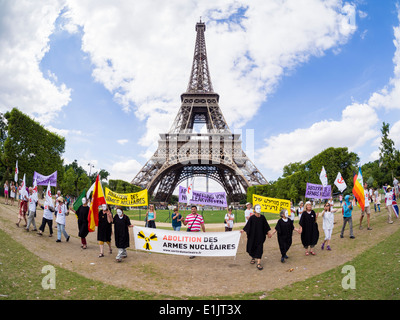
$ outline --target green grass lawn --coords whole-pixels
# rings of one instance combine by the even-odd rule
[[[257,299],[261,298],[268,299],[330,299],[334,300],[375,299],[380,300],[387,299],[400,300],[400,279],[398,272],[400,265],[400,229],[383,241],[379,243],[345,264],[353,266],[356,272],[356,289],[342,289],[342,280],[346,275],[341,272],[344,265],[340,266],[316,276],[270,292],[259,292],[226,296],[214,296],[196,297],[196,299]],[[18,299],[41,300],[49,299],[54,300],[71,299],[75,300],[122,299],[158,299],[175,298],[166,296],[120,288],[97,281],[88,279],[74,272],[55,266],[56,272],[56,289],[43,290],[41,283],[45,275],[41,272],[43,267],[49,264],[26,249],[0,229],[0,281],[0,300],[14,300]]]

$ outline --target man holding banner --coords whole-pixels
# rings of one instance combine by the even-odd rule
[[[189,214],[183,221],[184,226],[189,225],[188,229],[186,230],[189,232],[200,232],[200,228],[204,233],[205,231],[205,227],[203,217],[197,213],[197,207],[196,205],[192,205],[191,210],[191,214]],[[195,256],[190,256],[190,260],[191,259],[195,258]]]

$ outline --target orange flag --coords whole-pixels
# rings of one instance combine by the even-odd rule
[[[102,187],[99,179],[99,175],[97,175],[95,184],[93,192],[92,199],[89,211],[88,218],[88,226],[89,232],[94,232],[95,228],[98,224],[98,207],[106,203]]]

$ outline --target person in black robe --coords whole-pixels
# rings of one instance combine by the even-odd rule
[[[310,202],[306,202],[306,208],[303,213],[299,222],[300,227],[301,239],[303,245],[306,250],[307,257],[310,254],[315,255],[315,252],[312,250],[317,243],[319,238],[319,233],[317,221],[318,214],[317,214],[312,210],[312,206]]]
[[[81,239],[81,248],[86,249],[87,247],[86,236],[88,235],[89,231],[88,222],[89,206],[87,205],[86,198],[82,198],[82,205],[75,211],[71,208],[70,210],[74,212],[77,216],[78,220],[78,231],[79,229],[78,235]]]
[[[121,262],[123,260],[120,258],[127,258],[127,253],[126,248],[130,247],[129,227],[133,227],[128,216],[123,213],[123,209],[121,207],[117,207],[117,213],[113,219],[115,239],[115,244],[118,249],[118,254],[116,258],[117,262]]]
[[[253,264],[255,263],[255,259],[257,259],[257,268],[260,270],[264,269],[261,265],[261,260],[263,252],[263,246],[266,239],[267,233],[269,238],[272,236],[270,227],[265,217],[266,216],[261,215],[261,205],[255,205],[254,207],[255,213],[249,219],[241,232],[246,232],[248,240],[246,250],[252,258],[250,263]]]
[[[277,233],[277,237],[280,250],[281,254],[281,262],[284,263],[286,258],[288,259],[287,253],[292,244],[292,240],[293,230],[299,232],[299,229],[295,228],[292,220],[288,218],[288,211],[284,209],[280,213],[281,219],[279,219],[274,230],[273,234]]]
[[[104,242],[108,243],[109,248],[109,252],[111,255],[112,251],[111,244],[112,229],[113,217],[111,211],[107,205],[103,203],[102,208],[99,212],[97,240],[99,241],[100,251],[99,257],[104,257]]]

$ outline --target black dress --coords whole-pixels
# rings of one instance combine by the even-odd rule
[[[292,220],[288,218],[286,222],[282,219],[279,219],[275,228],[277,232],[277,236],[278,242],[282,257],[286,256],[286,254],[290,247],[292,243],[292,238],[294,226]]]
[[[99,213],[97,240],[99,241],[106,242],[111,242],[112,227],[112,223],[109,223],[107,219],[107,213],[104,213],[102,209]]]
[[[316,214],[312,209],[310,213],[306,212],[308,211],[303,211],[299,224],[302,228],[301,239],[304,248],[307,248],[309,246],[314,247],[317,243],[319,238],[319,234],[318,225],[316,221]]]
[[[132,225],[128,216],[124,214],[121,218],[116,214],[113,219],[114,226],[115,244],[117,248],[124,248],[122,249],[129,247],[129,230],[128,226]]]
[[[252,215],[247,222],[243,229],[247,234],[247,245],[246,250],[252,258],[261,259],[263,252],[263,246],[266,239],[267,234],[271,229],[264,215],[260,215],[258,218],[256,215]]]
[[[88,220],[89,206],[85,206],[81,205],[76,212],[76,214],[78,218],[78,229],[79,231],[78,236],[82,238],[84,238],[88,235],[89,231],[88,226]]]

